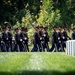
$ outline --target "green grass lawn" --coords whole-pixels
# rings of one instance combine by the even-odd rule
[[[65,74],[70,75],[75,75],[75,57],[69,56],[64,53],[0,53],[0,75],[67,75]]]

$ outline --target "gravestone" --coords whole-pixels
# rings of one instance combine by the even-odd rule
[[[75,40],[70,40],[66,42],[66,54],[68,55],[75,56]]]

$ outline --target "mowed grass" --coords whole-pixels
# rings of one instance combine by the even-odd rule
[[[44,52],[46,53],[0,53],[0,75],[67,75],[65,74],[70,75],[75,75],[75,57],[69,56],[64,53],[48,53]]]

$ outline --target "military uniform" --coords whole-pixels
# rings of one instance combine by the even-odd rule
[[[47,53],[49,50],[49,46],[48,45],[49,39],[48,32],[45,30],[44,34],[43,32],[44,42],[44,50],[46,47]],[[45,28],[44,27],[44,29],[45,29]]]
[[[29,40],[27,33],[28,29],[27,31],[27,28],[24,28],[24,39],[23,37],[24,48],[26,52],[28,51],[29,52],[28,42]]]
[[[2,39],[1,44],[1,48],[3,52],[9,51],[8,41],[8,37],[6,32],[4,30],[2,33]]]
[[[62,35],[63,33],[63,39],[62,43],[63,51],[65,51],[64,48],[66,48],[66,42],[68,39],[69,38],[66,31],[63,31]]]
[[[63,45],[62,47],[63,39],[63,33],[62,32],[58,32],[58,47],[59,51],[63,51]]]
[[[6,27],[4,27],[3,26],[2,31],[1,44],[1,48],[2,52],[4,52],[9,51],[8,42],[8,37],[6,31]]]
[[[40,52],[45,51],[44,48],[44,41],[43,30],[43,26],[40,26],[39,29],[39,34],[38,34],[40,41],[39,45],[40,49]]]
[[[21,28],[21,32],[19,34],[19,44],[20,52],[23,52],[24,50],[23,37],[24,39],[24,28]]]
[[[11,30],[9,30],[7,33],[8,39],[8,45],[10,49],[11,52],[12,50],[12,33],[9,31]],[[9,27],[9,29],[10,29],[12,28]]]
[[[53,50],[56,52],[57,50],[58,52],[58,36],[57,32],[54,31],[52,34],[52,46],[50,50],[51,53]],[[54,49],[55,48],[55,50]]]
[[[40,52],[44,51],[44,41],[43,32],[41,31],[39,31],[39,35],[38,35],[40,40],[39,44],[40,50]]]
[[[56,27],[53,27],[53,29],[54,30],[52,34],[52,46],[51,49],[49,51],[52,52],[53,50],[56,52],[56,51],[58,51],[58,33],[56,32]],[[54,49],[55,49],[55,50]]]
[[[24,33],[23,44],[24,42],[24,46],[26,53],[28,51],[29,53],[28,42],[28,37],[26,33]]]
[[[18,52],[19,50],[19,37],[18,28],[16,28],[15,31],[14,37],[15,41],[15,45],[13,51],[14,51]]]
[[[40,43],[39,32],[38,33],[39,29],[38,27],[35,27],[35,31],[33,37],[34,37],[33,40],[34,48],[33,46],[32,52],[36,52],[40,51],[40,44],[39,46]]]
[[[1,27],[0,29],[0,53],[1,51]]]

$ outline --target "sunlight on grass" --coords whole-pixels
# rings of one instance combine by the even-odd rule
[[[53,75],[57,75],[61,73],[65,73],[69,72],[67,73],[71,72],[75,72],[75,64],[74,66],[75,62],[75,57],[69,56],[64,53],[41,53],[37,52],[39,53],[0,53],[0,75],[4,75],[6,73],[7,73],[6,75],[9,75],[14,74],[12,75],[17,74],[15,75],[19,74],[23,74],[21,75],[25,74],[30,75],[30,73],[33,75],[35,75],[37,72],[37,75],[42,74],[42,75],[46,75],[46,73],[47,72],[48,72],[47,74],[50,75],[50,74]]]

